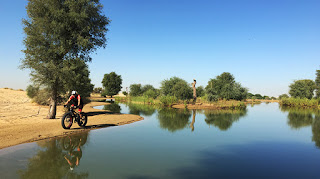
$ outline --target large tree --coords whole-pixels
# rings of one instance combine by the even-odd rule
[[[190,85],[184,80],[180,78],[176,77],[173,77],[168,80],[163,80],[161,83],[161,90],[163,95],[168,96],[174,96],[178,98],[179,99],[184,100],[191,99],[192,97],[192,89]]]
[[[315,81],[316,89],[316,97],[319,98],[320,98],[320,70],[316,70],[316,77]]]
[[[295,81],[288,87],[290,88],[289,93],[292,97],[306,98],[311,99],[314,95],[314,91],[316,87],[315,83],[314,81],[309,79],[304,79],[306,80],[299,80]]]
[[[236,82],[234,76],[227,72],[225,72],[213,79],[210,79],[207,86],[206,87],[206,92],[208,95],[208,100],[211,101],[219,99],[223,99],[230,100],[230,99],[241,100],[245,99],[247,97],[248,91],[247,89],[241,86],[241,84]]]
[[[121,75],[118,75],[114,72],[112,72],[108,74],[105,74],[103,80],[102,79],[102,84],[104,88],[104,93],[103,91],[102,95],[107,95],[112,97],[114,95],[118,94],[122,87],[122,80]]]
[[[64,60],[80,59],[86,62],[91,60],[90,54],[100,47],[105,47],[106,43],[105,35],[108,29],[106,27],[110,22],[108,18],[102,14],[102,6],[98,0],[83,0],[79,1],[69,0],[29,0],[28,5],[26,6],[28,18],[23,20],[24,30],[26,36],[24,40],[25,48],[23,51],[25,53],[25,57],[22,61],[21,67],[30,69],[33,82],[37,83],[45,87],[49,90],[51,103],[48,118],[55,118],[56,112],[57,99],[61,94],[65,93],[64,88]]]

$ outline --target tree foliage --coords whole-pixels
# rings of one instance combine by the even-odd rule
[[[91,80],[89,77],[90,72],[88,68],[88,66],[83,60],[77,59],[71,59],[73,60],[68,60],[64,61],[64,66],[63,70],[64,77],[63,81],[64,85],[64,91],[66,91],[70,93],[67,95],[71,95],[71,91],[77,91],[81,96],[82,97],[89,97],[93,90],[94,85],[92,83],[91,85]]]
[[[192,89],[186,81],[180,78],[176,77],[173,77],[168,80],[165,80],[161,82],[161,90],[163,95],[168,96],[174,96],[178,98],[179,99],[184,100],[191,99],[192,97]]]
[[[131,84],[130,87],[130,96],[139,96],[143,94],[142,92],[141,85],[142,84]]]
[[[240,83],[236,83],[234,78],[233,75],[227,72],[225,72],[220,75],[215,78],[216,79],[211,79],[206,87],[206,92],[208,96],[208,100],[210,101],[214,101],[218,99],[222,99],[231,100],[229,99],[241,100],[245,99],[247,96],[248,91],[246,88],[242,87]]]
[[[312,80],[306,79],[304,80],[298,80],[293,82],[289,87],[290,88],[289,93],[292,97],[297,98],[297,97],[302,98],[306,98],[311,99],[314,95],[314,91],[316,88],[315,82]]]
[[[23,20],[25,37],[24,41],[25,49],[23,50],[25,57],[22,61],[21,68],[27,68],[31,70],[31,78],[34,83],[40,86],[44,86],[50,94],[51,102],[51,106],[48,117],[55,118],[57,101],[60,95],[65,93],[65,72],[65,60],[75,60],[91,61],[90,54],[100,47],[105,47],[106,43],[105,33],[109,30],[105,27],[110,23],[109,19],[102,14],[102,6],[98,0],[84,0],[80,1],[66,0],[29,0],[28,5],[26,6],[28,18]]]
[[[279,98],[280,100],[285,98],[289,98],[289,95],[285,94],[281,94],[280,96],[279,94]]]
[[[196,89],[196,93],[198,97],[201,97],[205,95],[205,90],[203,86],[198,86]]]
[[[104,88],[104,91],[102,95],[106,95],[111,96],[118,94],[122,87],[122,80],[121,75],[118,75],[114,72],[112,72],[108,74],[105,74],[103,80],[102,79],[102,84]]]

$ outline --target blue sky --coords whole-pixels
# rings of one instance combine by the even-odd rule
[[[100,0],[104,7],[104,14],[112,20],[109,27],[107,48],[97,50],[95,54],[92,54],[93,60],[89,65],[92,81],[96,87],[100,87],[103,75],[114,71],[122,76],[124,88],[134,83],[149,84],[159,87],[162,80],[175,76],[182,78],[191,83],[193,78],[197,79],[198,85],[206,85],[209,80],[224,72],[231,72],[239,83],[248,88],[250,92],[264,95],[277,96],[283,93],[287,93],[289,84],[298,79],[315,79],[315,71],[320,68],[320,0],[207,0],[188,1],[184,0]],[[29,83],[29,70],[22,71],[17,68],[24,55],[21,51],[24,47],[22,43],[24,37],[21,20],[26,16],[26,0],[5,0],[0,3],[0,21],[2,25],[0,29],[0,60],[1,64],[0,77],[0,87],[25,88]]]

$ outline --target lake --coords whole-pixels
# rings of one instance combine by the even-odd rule
[[[156,109],[151,106],[133,104],[129,105],[113,103],[107,106],[100,106],[96,108],[111,110],[117,113],[134,114],[141,115],[145,120],[122,126],[114,126],[59,138],[45,140],[33,143],[18,145],[0,150],[0,178],[215,178],[320,178],[320,112],[316,110],[305,110],[279,107],[278,103],[264,103],[252,106],[248,106],[246,110],[225,110],[221,111],[207,110],[182,110],[166,108],[162,109]]]

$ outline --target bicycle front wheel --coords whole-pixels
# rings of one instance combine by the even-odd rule
[[[73,121],[73,116],[71,112],[67,112],[69,113],[64,114],[63,118],[62,116],[61,124],[64,129],[70,129],[72,125]]]

